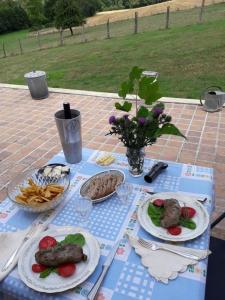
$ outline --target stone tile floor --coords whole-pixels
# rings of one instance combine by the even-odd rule
[[[124,153],[125,149],[116,138],[109,136],[105,136],[109,128],[108,121],[108,117],[114,112],[113,105],[116,99],[88,96],[83,96],[71,94],[51,93],[48,99],[40,101],[32,100],[28,90],[5,88],[0,87],[0,197],[0,201],[6,197],[6,187],[11,178],[28,168],[32,167],[41,166],[47,162],[52,156],[61,150],[61,148],[54,120],[54,112],[62,108],[62,102],[67,101],[71,102],[71,107],[80,110],[82,115],[82,128],[83,146],[95,149],[99,149]],[[188,141],[172,136],[165,136],[159,139],[156,145],[147,148],[147,157],[175,161],[200,165],[214,168],[215,172],[216,207],[214,218],[225,210],[225,183],[225,111],[213,113],[206,113],[200,106],[196,105],[172,103],[166,103],[166,112],[172,115],[174,123],[179,127],[188,138]],[[213,230],[213,234],[221,237],[225,239],[225,220]]]

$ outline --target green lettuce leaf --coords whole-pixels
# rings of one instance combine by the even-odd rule
[[[159,227],[160,225],[161,227],[161,220],[164,210],[164,208],[162,207],[158,207],[151,203],[149,203],[148,210],[148,214],[150,218],[154,225]]]
[[[75,244],[80,246],[83,247],[85,243],[85,239],[83,235],[79,233],[75,234],[70,234],[65,237],[65,239],[58,243],[61,245],[70,244]]]
[[[196,229],[196,224],[192,219],[182,218],[181,216],[180,221],[180,225],[187,228],[192,230]]]
[[[45,278],[49,276],[52,272],[56,272],[56,268],[48,268],[46,269],[40,273],[39,277],[41,278]]]

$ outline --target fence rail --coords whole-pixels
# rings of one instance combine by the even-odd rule
[[[93,26],[83,26],[75,28],[75,32],[73,36],[71,36],[69,31],[58,31],[47,34],[42,34],[39,32],[35,35],[21,39],[18,39],[10,42],[4,41],[0,44],[0,58],[5,58],[9,56],[22,55],[29,52],[58,47],[60,47],[71,44],[82,43],[98,40],[108,39],[119,36],[123,36],[131,34],[136,34],[147,31],[166,30],[177,27],[195,24],[200,24],[206,21],[211,21],[220,19],[224,19],[224,11],[220,9],[222,4],[225,10],[225,3],[218,4],[207,6],[205,6],[205,0],[200,0],[202,6],[188,10],[171,12],[169,5],[165,12],[155,15],[143,17],[139,17],[137,12],[135,12],[133,19],[129,19],[121,21],[111,22],[109,18],[105,24]]]

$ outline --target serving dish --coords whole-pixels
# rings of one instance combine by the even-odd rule
[[[48,164],[38,169],[38,175],[39,175],[45,178],[46,182],[47,180],[51,182],[56,181],[61,177],[68,175],[69,175],[70,171],[70,169],[67,165],[60,163],[50,163],[52,164]]]
[[[23,248],[20,255],[18,263],[18,272],[21,279],[27,286],[35,290],[40,292],[51,293],[56,293],[65,291],[73,288],[77,286],[83,282],[93,273],[97,266],[99,261],[100,255],[100,249],[99,244],[95,237],[89,233],[82,229],[77,227],[62,227],[52,230],[48,230],[43,233],[36,236],[28,241]],[[45,279],[39,277],[39,274],[33,272],[31,268],[32,264],[35,263],[35,259],[34,255],[38,248],[39,240],[45,236],[50,236],[54,237],[57,241],[61,241],[69,234],[81,233],[85,238],[85,244],[82,249],[87,256],[87,261],[76,264],[76,272],[72,276],[65,278],[59,276],[55,273],[53,273]]]
[[[80,195],[83,197],[88,197],[92,199],[93,203],[98,203],[104,201],[109,198],[116,193],[116,185],[125,181],[125,175],[122,171],[114,169],[109,169],[111,170],[104,171],[96,174],[83,183],[80,189]],[[118,178],[117,182],[114,188],[113,187],[113,191],[101,197],[99,197],[95,199],[91,198],[89,192],[91,188],[92,190],[92,185],[94,181],[99,178],[102,179],[103,179],[108,176],[112,176]]]
[[[62,202],[68,189],[70,185],[70,180],[69,175],[64,176],[57,179],[55,178],[51,180],[47,179],[39,173],[38,174],[39,169],[35,169],[33,170],[29,170],[15,177],[9,184],[7,190],[8,196],[10,200],[22,209],[27,211],[36,213],[43,212],[53,209]],[[65,190],[61,193],[50,201],[36,205],[30,205],[21,203],[16,201],[16,197],[21,194],[21,188],[28,188],[30,179],[35,184],[41,187],[44,187],[50,184],[55,184],[60,185]]]
[[[180,193],[166,192],[164,193],[157,193],[153,195],[141,204],[138,209],[138,220],[140,224],[147,232],[156,237],[168,241],[177,242],[181,242],[190,240],[195,238],[201,235],[207,228],[209,224],[209,215],[207,211],[203,205],[198,201],[197,202],[196,197],[187,196]],[[176,236],[169,234],[165,228],[156,226],[153,223],[148,214],[148,209],[149,203],[157,199],[170,199],[172,198],[178,200],[181,207],[186,206],[190,206],[196,210],[196,214],[193,218],[193,220],[197,225],[195,229],[191,230],[187,228],[182,227],[182,233]]]

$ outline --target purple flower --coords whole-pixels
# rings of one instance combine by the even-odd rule
[[[162,115],[163,109],[159,107],[155,107],[157,108],[154,108],[153,112],[155,117],[158,117],[161,113]]]
[[[130,117],[128,116],[130,115],[126,114],[122,117],[126,120]]]
[[[161,109],[162,108],[156,107],[154,111],[156,113],[159,115],[164,111]]]
[[[144,117],[140,117],[138,120],[140,125],[144,125],[146,120]]]
[[[109,124],[112,124],[116,121],[116,117],[114,116],[110,116],[109,120]]]

